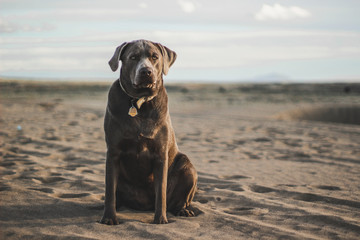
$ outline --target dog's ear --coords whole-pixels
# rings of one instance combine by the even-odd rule
[[[112,58],[110,59],[108,63],[109,63],[110,67],[114,72],[118,69],[119,65],[119,63],[121,56],[124,51],[125,47],[129,44],[126,42],[124,42],[124,43],[117,47]]]
[[[169,69],[175,61],[177,56],[177,55],[175,52],[164,46],[159,43],[156,43],[156,45],[160,50],[162,54],[163,58],[163,67],[162,71],[164,75],[168,75],[167,74],[169,70]]]

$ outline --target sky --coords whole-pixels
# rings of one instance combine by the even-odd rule
[[[165,79],[176,82],[261,82],[265,81],[296,82],[324,82],[343,81],[360,82],[360,0],[277,0],[273,1],[257,0],[150,0],[101,0],[0,0],[0,77],[15,77],[41,79],[113,80],[119,76],[119,72],[112,72],[108,65],[108,61],[112,56],[116,47],[124,42],[140,39],[145,39],[161,43],[176,52],[178,57]]]

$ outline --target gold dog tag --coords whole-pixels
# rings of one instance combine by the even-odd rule
[[[137,109],[133,106],[131,107],[130,108],[128,114],[129,115],[132,117],[134,117],[138,115],[138,113]]]

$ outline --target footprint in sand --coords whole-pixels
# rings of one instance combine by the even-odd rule
[[[90,210],[94,210],[99,211],[104,209],[104,205],[103,204],[99,205],[90,205],[85,207]]]
[[[79,125],[79,122],[77,121],[71,121],[66,124],[70,126],[75,126]]]
[[[11,187],[5,184],[1,184],[0,187],[0,192],[5,191],[11,190]]]
[[[272,140],[272,139],[265,137],[258,137],[260,138],[255,138],[254,141],[257,142],[271,142]]]
[[[31,165],[35,164],[35,162],[28,159],[30,157],[28,156],[16,155],[7,153],[3,158],[4,159],[0,164],[0,166],[7,168],[9,168],[16,167],[17,165],[21,166],[26,165]]]
[[[62,147],[58,149],[60,150],[58,151],[63,152],[67,152],[73,149],[72,147]]]
[[[258,208],[248,207],[241,207],[237,208],[232,208],[225,210],[224,211],[224,212],[229,214],[241,216],[242,215],[263,215],[268,213],[270,211],[267,209]]]
[[[61,198],[80,198],[85,197],[91,195],[88,193],[77,193],[79,194],[73,193],[65,193],[63,194],[57,194],[54,196]]]
[[[57,182],[66,180],[65,178],[57,176],[53,177],[41,177],[33,178],[33,181],[42,183],[43,184],[53,184]]]
[[[100,190],[99,187],[94,184],[93,183],[93,182],[89,180],[83,181],[85,180],[76,180],[67,183],[62,186],[66,188],[67,189],[75,189],[81,191],[87,191],[91,192],[96,191],[96,192]]]
[[[209,202],[209,200],[204,198],[194,198],[193,202],[194,201],[202,203],[200,204],[205,204]]]
[[[42,139],[46,140],[55,141],[60,140],[60,138],[59,137],[55,135],[55,130],[53,129],[49,129],[45,130],[45,131],[42,136]]]
[[[235,184],[217,184],[219,185],[214,185],[215,188],[222,189],[227,189],[229,190],[241,192],[245,190],[239,185]]]
[[[231,175],[227,176],[224,176],[221,178],[229,180],[246,179],[250,179],[252,178],[247,176],[241,175]]]
[[[35,148],[39,149],[44,147],[48,149],[56,149],[60,152],[67,152],[73,150],[73,147],[61,145],[62,144],[57,144],[52,142],[39,140],[32,140],[31,143],[35,145]]]
[[[28,188],[28,189],[36,191],[38,191],[46,193],[53,193],[54,192],[53,189],[49,188]]]
[[[15,175],[16,173],[16,171],[10,170],[4,170],[6,171],[2,171],[1,174],[5,176],[6,175]]]
[[[251,159],[259,159],[262,158],[257,155],[252,153],[253,152],[248,152],[244,151],[243,153],[249,157]]]
[[[211,163],[219,163],[219,161],[217,160],[209,160],[206,162]]]
[[[341,188],[334,186],[323,185],[314,186],[316,187],[316,188],[324,190],[336,191],[340,191],[341,189]]]
[[[252,185],[249,187],[251,191],[258,193],[266,193],[273,192],[276,190],[271,188],[270,188],[257,185]]]
[[[50,153],[46,153],[37,151],[29,150],[25,150],[19,149],[19,153],[21,154],[32,155],[30,156],[41,157],[46,157],[51,155]]]
[[[42,103],[38,103],[38,105],[42,110],[46,112],[53,111],[55,108],[59,103],[57,102],[40,102]]]
[[[74,171],[78,168],[82,167],[86,167],[86,165],[82,164],[71,164],[67,165],[66,167],[64,167],[65,169],[70,171]]]
[[[1,161],[0,166],[7,168],[7,167],[11,167],[15,165],[17,165],[13,162],[8,160],[7,162],[6,160],[2,162]]]

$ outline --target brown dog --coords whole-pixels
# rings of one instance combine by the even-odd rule
[[[158,43],[142,40],[124,43],[117,48],[109,64],[113,72],[118,69],[119,61],[122,61],[120,78],[113,83],[109,93],[104,125],[107,147],[106,170],[106,185],[104,214],[100,222],[104,224],[114,225],[119,223],[116,216],[116,209],[122,205],[139,210],[146,210],[155,209],[154,223],[163,224],[168,222],[166,214],[167,210],[176,215],[187,216],[194,216],[194,212],[189,207],[196,191],[197,179],[197,173],[187,156],[179,152],[171,122],[168,110],[168,100],[166,91],[163,84],[163,74],[166,74],[176,58],[176,53]]]

